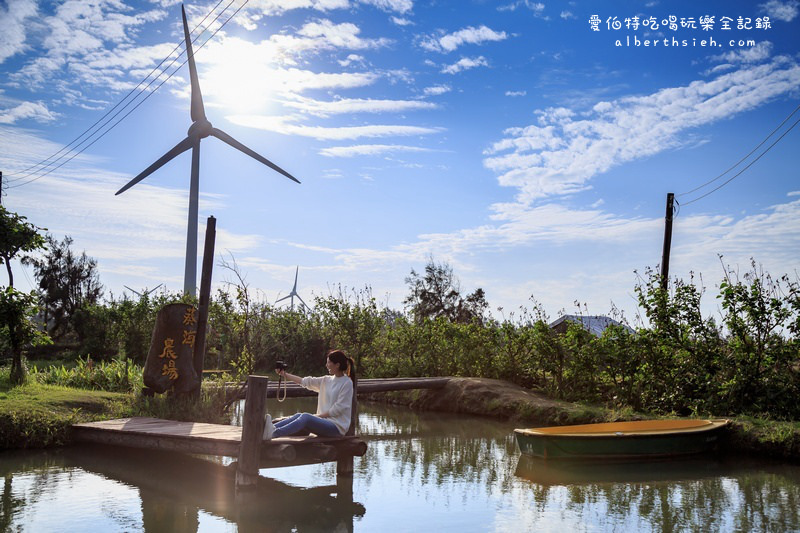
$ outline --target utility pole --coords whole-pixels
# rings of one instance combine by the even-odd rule
[[[663,245],[661,268],[661,285],[662,289],[666,290],[668,286],[669,272],[669,263],[672,232],[674,193],[668,193],[667,196],[665,220],[665,229]]]
[[[2,201],[3,183],[3,174],[1,170],[0,173],[0,205],[2,205]]]

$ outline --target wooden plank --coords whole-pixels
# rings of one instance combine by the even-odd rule
[[[359,379],[358,384],[357,395],[369,394],[369,393],[419,389],[433,389],[442,388],[449,382],[450,378],[381,378]],[[310,397],[317,396],[316,392],[304,388],[298,384],[288,383],[285,390],[287,397]],[[225,385],[232,397],[243,399],[247,387],[242,383],[226,383]],[[277,384],[268,388],[267,393],[267,398],[275,398],[278,394]],[[284,395],[284,385],[281,383],[280,396]]]

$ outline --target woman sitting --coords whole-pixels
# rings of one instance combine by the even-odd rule
[[[289,373],[282,369],[276,371],[279,375],[288,380],[319,393],[316,414],[298,413],[273,423],[270,414],[266,415],[263,437],[265,440],[284,436],[313,434],[328,437],[345,435],[350,427],[355,374],[354,362],[340,350],[331,350],[327,355],[326,367],[330,375],[319,377],[300,377]]]

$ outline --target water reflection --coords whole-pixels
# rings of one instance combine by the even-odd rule
[[[549,461],[521,455],[514,475],[528,482],[538,504],[544,509],[556,494],[566,495],[565,508],[579,514],[597,502],[605,502],[607,521],[619,524],[637,522],[637,529],[664,531],[694,530],[699,531],[800,531],[800,487],[797,467],[763,462],[744,457],[723,457],[707,456],[678,460],[618,462]]]
[[[334,464],[262,470],[258,488],[247,497],[236,497],[233,488],[235,471],[230,461],[124,449],[75,447],[55,451],[0,452],[0,473],[4,481],[0,512],[0,530],[47,531],[57,530],[140,531],[408,531],[438,529],[465,531],[544,531],[568,528],[605,531],[751,531],[800,531],[800,467],[739,458],[706,457],[677,461],[606,464],[544,461],[519,454],[512,433],[513,425],[484,418],[415,412],[408,409],[374,404],[361,404],[360,432],[369,445],[366,456],[355,459],[355,475],[338,484]],[[269,403],[275,417],[314,408],[314,399],[287,400],[284,404]]]

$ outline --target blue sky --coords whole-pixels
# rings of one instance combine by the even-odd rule
[[[422,270],[429,257],[451,263],[465,293],[482,286],[496,315],[508,314],[536,299],[554,319],[562,309],[572,313],[578,300],[592,314],[606,314],[614,304],[633,319],[635,272],[661,262],[666,193],[675,192],[681,209],[675,217],[670,271],[678,277],[700,272],[712,296],[706,296],[707,312],[715,313],[714,288],[724,273],[719,259],[745,272],[752,257],[774,275],[796,275],[800,246],[799,127],[785,133],[800,116],[797,112],[745,162],[707,187],[688,193],[724,172],[762,142],[800,105],[800,4],[796,0],[756,2],[414,2],[410,0],[227,0],[186,5],[192,34],[207,117],[215,125],[299,178],[299,186],[212,137],[202,141],[200,171],[200,241],[207,216],[217,217],[217,258],[234,259],[253,290],[272,303],[289,292],[299,265],[298,291],[306,302],[337,289],[370,287],[380,302],[400,309],[410,269]],[[113,193],[185,137],[190,123],[187,66],[154,90],[185,58],[142,91],[183,48],[179,4],[172,1],[63,1],[6,0],[0,7],[0,170],[4,171],[3,204],[96,258],[108,294],[164,284],[173,291],[182,288],[191,155],[184,153],[121,196]],[[116,104],[136,98],[109,126],[149,95],[148,99],[106,134],[51,173],[25,171],[74,141]],[[784,137],[747,170],[719,190],[700,198],[751,162],[785,132]],[[222,286],[232,275],[217,266],[214,285]]]

